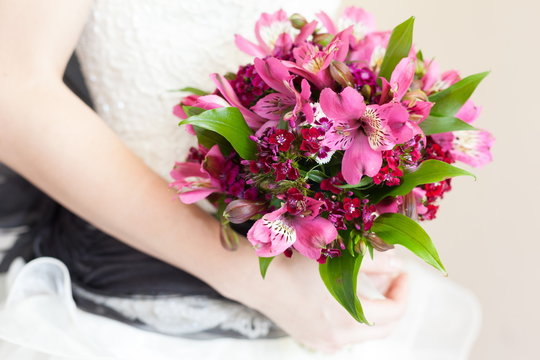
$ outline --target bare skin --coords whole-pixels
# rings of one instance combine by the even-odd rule
[[[407,295],[406,275],[396,276],[390,285],[386,300],[363,300],[365,311],[376,326],[369,327],[356,323],[330,296],[319,278],[316,263],[297,255],[292,259],[278,258],[271,266],[266,281],[260,278],[256,256],[245,240],[238,251],[231,253],[219,247],[219,226],[213,218],[195,206],[184,205],[174,201],[165,181],[153,172],[122,143],[93,110],[80,101],[62,82],[62,75],[90,11],[91,1],[85,0],[0,0],[0,160],[28,179],[67,208],[106,232],[131,246],[184,270],[203,280],[226,296],[259,310],[273,320],[294,338],[312,348],[331,352],[346,344],[359,342],[387,335],[403,314]],[[391,274],[396,272],[382,255],[379,260],[368,266],[367,272]]]

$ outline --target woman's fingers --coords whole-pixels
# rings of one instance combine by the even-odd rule
[[[362,302],[365,314],[368,320],[376,325],[390,324],[399,320],[403,315],[405,311],[407,302],[409,285],[408,276],[406,273],[402,273],[394,279],[385,295],[387,299],[379,300],[362,299]]]

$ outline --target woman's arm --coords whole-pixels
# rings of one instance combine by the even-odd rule
[[[216,281],[211,264],[207,267],[198,266],[202,253],[213,264],[218,262],[216,257],[222,255],[213,241],[218,238],[218,225],[196,207],[182,205],[175,201],[165,182],[149,169],[129,150],[94,112],[80,101],[62,82],[62,75],[88,14],[90,1],[74,1],[64,0],[42,1],[1,0],[0,8],[0,160],[27,178],[66,207],[110,234],[145,252],[188,270],[208,282]]]
[[[61,79],[66,64],[75,46],[90,9],[91,2],[87,0],[0,0],[0,159],[66,207],[104,231],[132,246],[184,270],[203,280],[223,294],[256,308],[268,315],[293,336],[316,347],[329,347],[377,336],[388,331],[390,325],[380,328],[368,328],[357,325],[329,295],[318,277],[316,263],[302,259],[295,261],[275,260],[265,282],[259,278],[257,259],[251,248],[244,243],[237,252],[231,253],[219,247],[219,224],[196,206],[187,206],[175,201],[165,182],[153,172],[122,143],[97,115],[66,88]],[[392,288],[389,301],[372,302],[372,320],[390,324],[398,319],[404,303],[404,281],[397,281]]]

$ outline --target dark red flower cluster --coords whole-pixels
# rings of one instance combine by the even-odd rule
[[[258,150],[257,159],[250,161],[243,161],[241,164],[248,165],[252,174],[265,174],[274,172],[274,180],[277,182],[284,180],[296,180],[299,176],[298,170],[290,159],[284,159],[280,158],[279,153],[288,151],[295,138],[294,134],[284,129],[267,128],[260,137],[253,136],[251,139],[257,143]]]
[[[277,145],[278,150],[284,152],[289,150],[293,141],[294,141],[295,137],[292,133],[286,130],[282,129],[277,129],[268,137],[268,141],[270,144]]]
[[[376,88],[377,84],[377,77],[375,73],[368,67],[357,63],[352,63],[349,68],[354,79],[355,85],[359,91],[364,85],[368,85],[374,89]]]
[[[443,181],[435,183],[422,185],[421,188],[426,192],[424,204],[427,210],[424,214],[420,214],[419,217],[420,220],[431,220],[435,219],[439,208],[438,201],[444,197],[444,194],[452,189],[451,182],[451,178]]]
[[[235,78],[229,81],[243,106],[248,107],[254,106],[256,102],[271,89],[262,79],[257,72],[254,65],[250,64],[244,66],[240,66]]]
[[[305,151],[304,156],[310,156],[318,153],[321,147],[320,141],[324,139],[325,132],[322,128],[316,127],[306,128],[301,129],[302,142],[300,146],[300,150]]]
[[[291,188],[287,190],[284,198],[287,211],[289,214],[295,216],[303,213],[307,210],[306,207],[305,196],[296,188]]]
[[[440,182],[429,184],[421,185],[420,188],[425,191],[425,197],[423,204],[427,210],[424,214],[419,215],[419,220],[431,220],[435,219],[439,208],[438,201],[444,197],[444,194],[452,189],[451,184],[451,178]],[[427,142],[424,156],[424,160],[433,159],[443,161],[450,164],[455,163],[455,158],[449,151],[445,151],[440,145],[433,140],[431,136],[426,137]]]
[[[400,185],[401,181],[400,177],[403,176],[403,171],[399,168],[400,164],[399,158],[393,150],[389,150],[382,153],[384,165],[379,171],[373,178],[373,182],[376,184],[381,184],[383,183],[388,186],[395,186]]]
[[[416,167],[422,159],[422,152],[425,142],[422,137],[422,136],[418,135],[406,143],[398,146],[391,150],[382,152],[383,160],[383,165],[378,173],[373,178],[373,182],[378,185],[383,184],[389,186],[396,186],[400,184],[403,173],[402,169],[406,167]]]
[[[424,160],[433,159],[443,161],[449,164],[452,164],[456,162],[455,158],[449,151],[445,151],[437,142],[435,142],[431,136],[426,136],[426,144],[425,151]]]
[[[375,213],[376,209],[375,206],[369,204],[369,200],[356,197],[355,198],[353,193],[340,189],[340,191],[344,193],[345,197],[340,201],[333,198],[331,199],[327,198],[323,192],[319,192],[314,195],[314,198],[325,203],[321,206],[321,210],[328,213],[328,220],[330,220],[338,230],[345,230],[348,228],[344,221],[349,221],[358,230],[368,231],[371,227],[376,217]]]
[[[191,162],[202,163],[208,151],[207,149],[200,145],[199,144],[198,148],[192,147],[189,150],[186,161]]]
[[[335,194],[340,194],[343,190],[342,188],[336,187],[340,185],[345,185],[346,183],[340,171],[336,176],[325,179],[321,181],[320,186],[321,190],[325,191],[329,191]]]

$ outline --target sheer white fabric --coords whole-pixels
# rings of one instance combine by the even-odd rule
[[[233,339],[195,340],[167,336],[141,330],[115,321],[78,310],[71,296],[71,285],[68,272],[64,264],[54,258],[39,258],[25,265],[21,260],[13,264],[6,279],[0,277],[0,358],[10,360],[111,359],[148,360],[190,359],[221,360],[251,360],[255,358],[262,360],[281,358],[300,360],[318,359],[341,360],[359,359],[396,360],[466,360],[479,327],[480,311],[476,299],[467,291],[436,273],[425,269],[416,261],[405,263],[411,280],[411,289],[407,311],[397,328],[388,338],[352,346],[332,356],[312,352],[300,346],[289,338],[244,340]],[[8,286],[7,296],[1,293],[5,281]]]
[[[232,71],[250,60],[234,47],[233,33],[251,36],[254,23],[262,11],[274,11],[281,7],[290,13],[299,12],[309,15],[322,9],[332,14],[338,2],[323,0],[292,1],[288,0],[259,1],[231,0],[149,0],[141,1],[119,0],[100,0],[95,2],[95,7],[80,40],[77,50],[83,72],[98,113],[136,154],[165,179],[175,160],[183,160],[194,139],[177,126],[177,119],[170,113],[180,94],[168,90],[191,86],[209,90],[215,88],[208,77],[209,73]],[[273,359],[280,357],[299,359],[331,358],[302,348],[288,338],[273,340],[249,340],[223,339],[199,341],[161,335],[145,331],[78,310],[71,295],[71,283],[65,266],[56,259],[42,258],[25,265],[19,262],[13,266],[6,281],[10,284],[8,293],[4,294],[0,285],[0,300],[7,298],[0,312],[0,359],[146,359]],[[436,277],[418,265],[411,265],[412,291],[407,313],[401,324],[389,338],[352,347],[335,356],[334,359],[448,359],[457,360],[466,358],[479,325],[479,309],[474,297],[447,279]],[[259,334],[268,326],[267,320],[249,309],[224,301],[212,302],[208,299],[181,297],[167,302],[122,303],[114,299],[94,298],[120,311],[174,333],[194,331],[215,326],[240,329],[244,325]],[[182,319],[181,329],[165,322],[167,311]],[[204,311],[193,311],[193,306],[202,307]]]

